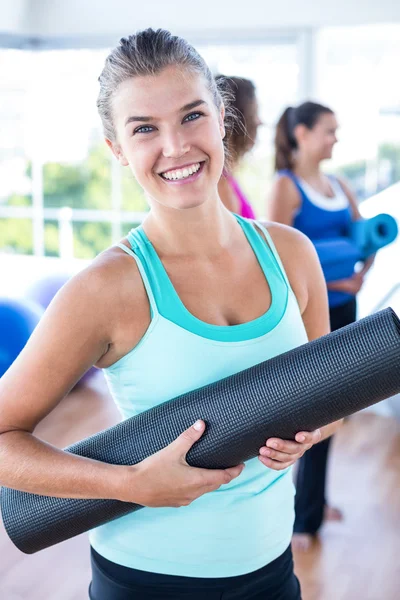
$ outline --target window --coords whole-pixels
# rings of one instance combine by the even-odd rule
[[[104,143],[101,123],[97,111],[98,78],[108,51],[102,50],[61,50],[35,52],[0,50],[0,143],[0,251],[41,255],[83,258],[92,258],[127,232],[133,224],[140,223],[147,210],[147,204],[142,191],[128,168],[122,168]],[[272,140],[275,123],[286,105],[297,101],[299,80],[297,37],[294,33],[290,38],[269,40],[259,43],[196,45],[214,72],[247,77],[253,80],[257,88],[261,117],[265,126],[260,128],[258,143],[238,174],[258,214],[263,215],[266,193],[272,174]]]
[[[317,37],[316,53],[317,65],[317,93],[318,99],[333,109],[337,114],[341,127],[339,133],[340,142],[334,152],[334,167],[348,178],[359,198],[363,199],[371,196],[400,179],[400,84],[397,74],[400,61],[400,24],[338,28],[325,28],[320,30]]]
[[[259,128],[257,143],[252,152],[247,155],[239,173],[239,177],[245,191],[255,208],[258,216],[264,215],[266,197],[273,175],[273,162],[274,154],[273,141],[276,123],[280,115],[287,106],[296,103],[299,95],[299,77],[298,50],[296,36],[292,41],[274,42],[259,44],[246,44],[202,46],[196,46],[205,59],[214,74],[220,73],[228,76],[236,76],[248,78],[255,83],[261,118],[263,125]]]

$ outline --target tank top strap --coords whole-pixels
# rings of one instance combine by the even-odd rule
[[[283,169],[279,171],[278,170],[277,176],[278,174],[278,178],[286,176],[287,177],[293,182],[301,196],[306,198],[307,200],[307,197],[305,193],[297,176],[289,169]]]
[[[141,260],[139,257],[132,249],[121,243],[117,243],[116,245],[129,255],[133,257],[138,267],[149,301],[151,312],[152,319],[158,312],[157,306],[153,292],[150,283],[143,265]]]
[[[253,221],[253,226],[264,234],[266,240],[271,253],[274,259],[276,266],[285,282],[290,289],[291,287],[287,275],[280,257],[270,234],[266,228],[258,221]]]

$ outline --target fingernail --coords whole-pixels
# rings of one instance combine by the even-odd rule
[[[193,427],[195,430],[200,431],[202,428],[202,422],[199,420],[198,420],[194,423]]]
[[[303,442],[307,439],[306,438],[304,435],[300,435],[302,436],[299,436],[299,440],[302,442]]]

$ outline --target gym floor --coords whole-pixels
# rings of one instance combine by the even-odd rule
[[[329,495],[333,503],[344,511],[345,519],[342,523],[325,523],[319,538],[309,553],[295,556],[296,572],[301,581],[304,600],[398,600],[400,587],[400,422],[371,414],[362,413],[348,419],[334,441],[329,482]],[[10,600],[86,600],[90,576],[87,535],[83,535],[32,556],[23,555],[12,545],[0,523],[0,581],[1,597]],[[100,372],[88,385],[74,391],[62,401],[55,411],[41,423],[36,432],[38,436],[61,448],[111,425],[119,421],[119,414],[113,404]]]

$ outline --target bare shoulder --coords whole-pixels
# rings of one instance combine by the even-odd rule
[[[63,288],[52,309],[84,323],[90,322],[101,334],[109,349],[98,366],[103,367],[108,366],[136,345],[148,327],[150,320],[150,309],[147,294],[136,262],[133,257],[126,253],[120,248],[116,246],[106,250],[96,257],[89,266],[73,277]]]
[[[319,276],[319,261],[314,246],[307,236],[295,228],[285,225],[273,222],[263,222],[262,224],[267,230],[271,237],[273,243],[281,260],[291,286],[297,298],[300,308],[303,310],[307,304],[308,296],[309,282],[314,273]]]
[[[287,176],[283,175],[274,179],[272,186],[272,195],[276,197],[283,198],[287,202],[294,206],[298,206],[300,203],[300,198],[298,190],[295,184],[291,178]]]
[[[145,297],[145,291],[136,261],[117,246],[108,249],[97,256],[88,266],[73,277],[64,288],[64,294],[77,295],[83,300],[96,304],[112,303],[120,298],[128,288],[133,300],[139,300],[141,296]]]
[[[314,254],[315,252],[313,244],[307,236],[297,229],[290,226],[270,221],[265,221],[261,223],[267,230],[281,258],[288,254],[292,255],[292,259],[296,259],[292,252],[300,252],[303,259],[305,254]]]

